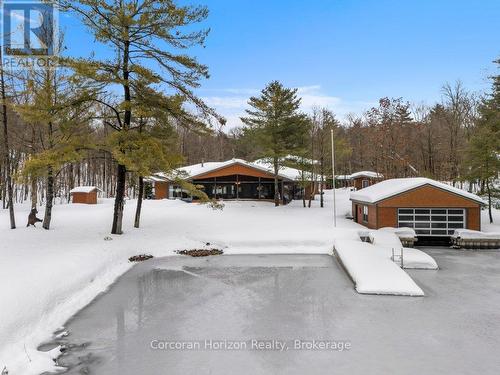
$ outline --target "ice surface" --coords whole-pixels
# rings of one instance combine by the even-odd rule
[[[71,351],[60,362],[67,364],[84,361],[70,370],[69,374],[79,374],[82,367],[88,367],[90,373],[111,375],[210,374],[224,375],[297,374],[321,375],[330,373],[356,375],[381,374],[475,374],[496,375],[500,366],[500,358],[497,354],[500,339],[498,277],[500,273],[500,253],[486,252],[469,253],[446,249],[428,250],[444,267],[439,271],[410,271],[414,279],[428,291],[425,298],[359,295],[353,290],[351,282],[334,258],[323,255],[255,256],[225,256],[206,259],[157,259],[148,264],[141,264],[126,274],[106,293],[76,315],[66,326],[71,334],[60,342],[68,344],[90,343],[80,350]],[[185,341],[196,340],[283,340],[292,345],[295,338],[306,340],[346,340],[353,348],[344,351],[280,350],[198,350],[151,350],[151,341],[156,339]]]

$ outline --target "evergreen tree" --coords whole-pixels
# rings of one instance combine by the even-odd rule
[[[284,157],[290,154],[300,153],[306,146],[308,127],[308,121],[306,116],[298,111],[301,99],[297,97],[297,89],[285,88],[279,81],[273,81],[264,88],[259,97],[251,97],[248,102],[252,109],[246,110],[248,116],[240,118],[247,126],[246,130],[251,134],[259,145],[263,156],[271,160],[274,171],[274,197],[275,205],[278,206],[280,200],[278,176]]]
[[[186,111],[179,111],[179,106],[171,107],[172,101],[161,92],[170,92],[181,96],[182,101],[188,101],[200,110],[206,119],[215,117],[219,122],[224,121],[193,94],[192,88],[198,87],[201,79],[208,78],[208,69],[193,58],[184,54],[172,52],[203,44],[208,32],[207,30],[193,31],[191,25],[203,21],[208,15],[207,7],[181,6],[172,0],[79,0],[75,1],[61,0],[63,8],[78,15],[95,36],[96,40],[106,45],[111,53],[111,58],[67,59],[68,63],[76,72],[79,77],[90,82],[107,94],[96,99],[108,110],[103,122],[120,135],[114,135],[111,143],[113,147],[112,154],[116,156],[127,153],[128,144],[138,137],[135,133],[140,129],[144,116],[141,111],[151,112],[147,116],[157,116],[151,109],[158,109],[163,119],[167,113],[171,118],[180,119],[181,123],[186,123]],[[118,158],[116,191],[112,229],[112,234],[121,234],[127,169],[124,159]],[[188,27],[190,31],[182,32],[182,27]],[[120,88],[121,93],[117,93],[116,87]],[[142,155],[141,151],[132,155]]]
[[[497,195],[498,192],[494,184],[500,173],[500,75],[493,77],[492,93],[483,100],[479,110],[480,118],[470,140],[468,148],[468,161],[467,165],[469,173],[468,177],[478,179],[485,184],[488,196],[489,215],[490,223],[493,223],[492,210],[492,196]],[[500,65],[500,59],[495,62]]]
[[[60,68],[56,69],[48,68],[31,70],[25,77],[25,89],[23,94],[27,101],[14,107],[17,112],[26,123],[33,126],[33,137],[39,140],[39,149],[31,155],[24,165],[21,173],[24,178],[32,181],[39,177],[44,177],[46,182],[46,201],[44,218],[42,225],[44,229],[50,229],[53,203],[55,195],[55,180],[63,168],[83,158],[83,151],[91,147],[89,122],[92,111],[84,103],[88,92],[73,83],[65,70]]]

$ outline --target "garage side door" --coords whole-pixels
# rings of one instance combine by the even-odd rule
[[[455,208],[451,209],[443,208],[398,208],[398,226],[413,228],[419,236],[447,236],[452,235],[455,229],[465,228],[466,220],[465,209],[459,209]]]

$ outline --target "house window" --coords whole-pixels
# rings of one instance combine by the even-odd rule
[[[368,206],[363,206],[363,222],[368,222]]]
[[[362,188],[365,188],[369,186],[369,181],[368,179],[364,179],[363,181],[362,179]]]

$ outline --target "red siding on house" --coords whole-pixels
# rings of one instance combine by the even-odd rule
[[[169,198],[168,193],[169,195],[169,183],[167,182],[158,181],[156,182],[155,183],[155,199],[167,199]]]
[[[358,190],[359,190],[363,188],[363,182],[364,180],[368,181],[368,186],[370,186],[380,181],[382,179],[376,179],[368,177],[356,177],[358,178],[354,178],[352,183],[355,189]]]
[[[352,207],[352,212],[354,220],[358,223],[362,225],[366,226],[371,229],[376,229],[377,223],[377,209],[375,205],[371,205],[353,202]],[[365,222],[363,216],[363,207],[368,207],[368,220],[369,221]]]
[[[239,175],[243,175],[256,177],[269,178],[274,178],[274,175],[271,173],[247,166],[239,164],[234,164],[229,166],[200,175],[194,176],[194,180],[198,180],[224,176]],[[280,180],[282,179],[280,176]]]

